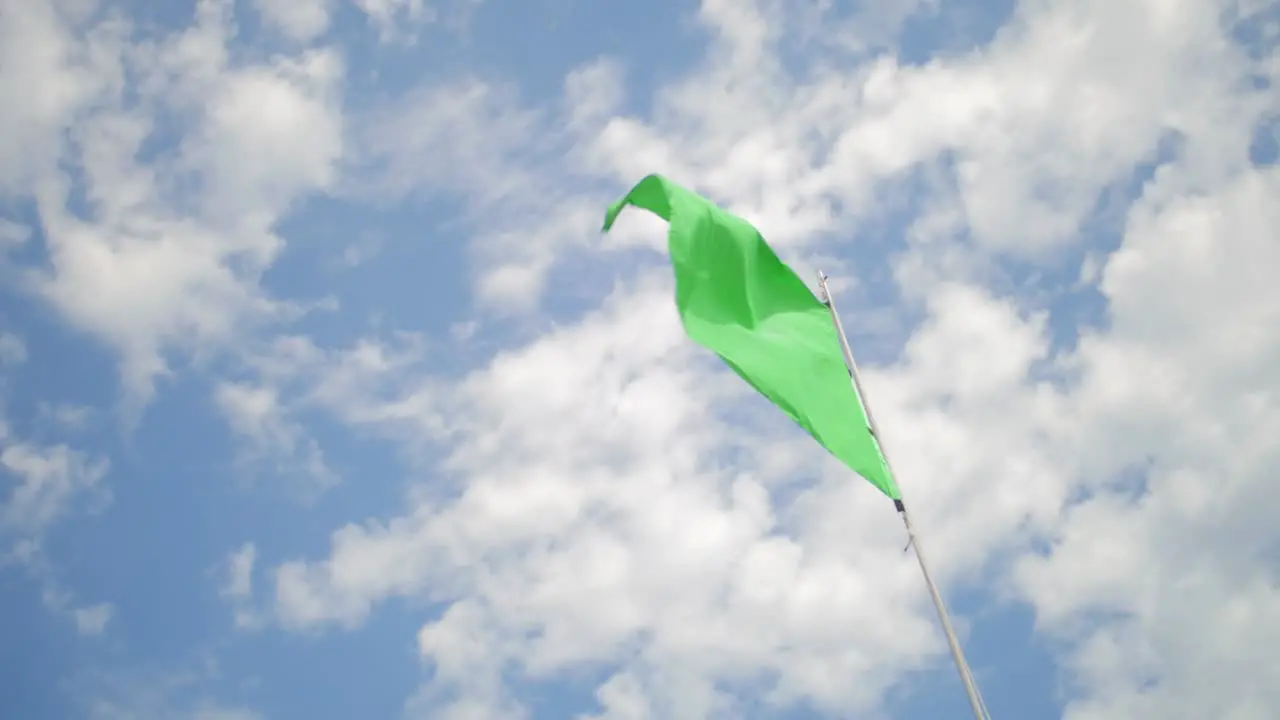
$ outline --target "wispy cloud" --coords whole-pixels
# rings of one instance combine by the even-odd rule
[[[220,676],[215,661],[195,670],[179,666],[162,672],[138,673],[119,669],[110,673],[100,673],[80,678],[75,687],[86,717],[92,720],[143,720],[162,717],[178,720],[263,720],[264,714],[247,707],[218,701],[210,697],[206,687]]]
[[[101,603],[95,605],[78,608],[72,612],[78,631],[83,635],[97,636],[103,633],[114,612],[114,608],[111,604]]]
[[[46,447],[23,442],[1,435],[5,445],[0,454],[0,471],[14,482],[4,503],[0,507],[0,527],[8,531],[28,536],[39,535],[66,512],[70,503],[79,495],[95,488],[109,470],[108,460],[91,458],[64,445]]]
[[[75,503],[97,500],[92,506],[100,509],[111,496],[102,481],[110,469],[110,460],[77,450],[65,443],[43,443],[26,436],[11,425],[4,411],[7,395],[12,392],[16,371],[27,359],[26,345],[15,334],[0,335],[0,350],[5,355],[0,360],[0,492],[0,539],[26,539],[38,542],[53,525],[69,513]]]
[[[326,31],[329,26],[333,3],[332,0],[255,0],[254,6],[259,15],[268,23],[292,39],[304,42],[312,40]]]
[[[266,464],[273,476],[299,475],[304,481],[296,490],[302,498],[314,497],[339,481],[339,477],[328,465],[317,441],[309,436],[301,424],[290,417],[289,410],[281,404],[276,390],[270,386],[257,386],[239,382],[223,382],[216,388],[214,400],[235,433],[247,441],[250,449],[242,459],[245,468]]]
[[[260,627],[263,622],[254,608],[254,576],[256,568],[257,550],[254,543],[248,542],[230,554],[222,567],[223,581],[218,593],[234,608],[235,625],[240,628],[250,629]]]
[[[25,343],[17,336],[7,332],[0,334],[0,367],[21,365],[27,360],[27,351]]]

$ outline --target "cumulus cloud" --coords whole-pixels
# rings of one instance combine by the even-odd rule
[[[758,436],[735,433],[709,411],[718,396],[743,396],[736,386],[691,360],[664,284],[647,283],[618,296],[584,323],[502,356],[464,383],[450,402],[450,421],[460,439],[445,467],[466,479],[459,498],[424,502],[403,518],[344,528],[333,536],[333,556],[323,563],[285,563],[276,573],[277,614],[288,626],[361,622],[385,596],[423,594],[451,608],[418,635],[422,656],[436,668],[435,695],[452,699],[453,713],[474,706],[505,708],[501,677],[508,666],[537,677],[552,677],[580,664],[635,663],[662,714],[691,718],[733,709],[735,701],[719,687],[764,678],[780,702],[802,696],[826,703],[870,702],[901,660],[888,646],[928,655],[929,624],[911,613],[920,597],[892,526],[890,506],[834,477],[807,497],[809,510],[818,515],[843,511],[868,533],[861,544],[824,531],[807,540],[780,531],[767,486],[787,483],[797,464],[775,463],[780,475],[764,478],[719,455],[731,446],[746,454],[769,444]],[[846,563],[853,555],[875,571],[859,576]],[[838,679],[849,673],[865,678],[856,688]],[[778,592],[779,586],[803,588],[799,594]],[[822,465],[810,455],[811,473]],[[758,628],[746,636],[733,628]]]
[[[706,1],[696,16],[710,43],[698,65],[632,105],[624,59],[594,59],[566,75],[562,98],[535,106],[502,77],[427,82],[366,111],[342,113],[343,59],[336,48],[306,45],[325,35],[324,4],[259,3],[259,11],[302,48],[263,60],[232,59],[232,3],[204,0],[190,28],[138,45],[128,23],[13,1],[0,4],[0,50],[29,64],[0,63],[0,92],[30,99],[0,107],[0,193],[35,203],[48,264],[25,274],[28,289],[119,354],[125,391],[144,404],[179,355],[235,351],[239,375],[214,381],[214,402],[253,451],[286,467],[324,467],[306,420],[314,412],[389,442],[432,481],[411,486],[404,510],[336,528],[327,549],[260,569],[254,542],[228,558],[223,595],[240,608],[267,577],[274,621],[293,631],[358,627],[394,597],[432,608],[415,637],[428,676],[408,711],[426,717],[520,717],[527,709],[518,688],[591,671],[599,717],[720,718],[805,705],[839,715],[874,712],[905,674],[943,660],[941,639],[890,505],[838,466],[684,337],[672,307],[660,225],[634,213],[605,241],[595,235],[604,203],[647,171],[664,171],[751,219],[797,267],[840,264],[848,324],[864,357],[866,386],[944,589],[980,589],[991,602],[1029,604],[1067,679],[1066,716],[1268,718],[1280,683],[1262,669],[1277,636],[1275,436],[1280,427],[1280,299],[1268,271],[1276,266],[1278,172],[1251,159],[1251,148],[1279,112],[1275,48],[1242,46],[1240,26],[1275,10],[1265,3],[1128,0],[1021,2],[984,43],[919,63],[885,48],[913,15],[948,12],[948,3],[889,3],[845,17],[825,3]],[[357,203],[448,198],[473,236],[467,248],[478,315],[456,320],[468,341],[508,322],[517,328],[478,366],[446,374],[433,368],[433,339],[393,332],[332,344],[270,323],[302,313],[305,303],[270,296],[259,282],[283,251],[276,224],[299,198],[337,189]],[[11,443],[0,458],[19,488],[0,517],[30,533],[60,515],[73,491],[92,485],[107,468],[65,446]],[[357,2],[386,40],[431,18],[426,2]],[[183,143],[144,162],[145,141],[165,122],[181,122]],[[1082,324],[1075,303],[1085,296],[1102,309]],[[572,311],[549,313],[557,293],[574,293]],[[11,221],[5,247],[32,241]],[[191,702],[171,716],[220,710]]]
[[[272,226],[297,197],[329,186],[342,151],[342,125],[335,88],[344,73],[340,56],[325,47],[254,63],[233,62],[226,46],[236,37],[229,1],[201,0],[191,26],[161,37],[134,42],[130,23],[111,13],[98,20],[48,3],[4,2],[3,46],[23,62],[6,63],[0,82],[6,97],[25,97],[23,102],[6,103],[0,117],[6,140],[1,190],[8,199],[35,202],[49,267],[27,271],[27,286],[55,306],[69,322],[119,351],[127,405],[135,414],[153,396],[155,379],[169,372],[171,352],[208,353],[233,342],[245,325],[290,315],[290,307],[268,297],[256,282],[283,247]],[[185,141],[156,158],[144,157],[149,141],[178,125]],[[71,203],[72,195],[85,197],[84,204]]]
[[[1248,144],[1277,101],[1254,77],[1275,71],[1237,45],[1225,4],[1133,2],[1021,4],[988,45],[918,66],[886,54],[844,71],[824,64],[802,79],[774,60],[788,21],[773,6],[704,4],[701,16],[716,38],[702,68],[658,92],[651,116],[620,115],[616,89],[625,76],[607,63],[588,66],[569,77],[563,120],[524,107],[489,84],[422,91],[452,102],[422,104],[446,124],[406,123],[403,168],[437,148],[476,153],[450,185],[480,206],[493,202],[485,178],[557,177],[567,191],[556,217],[598,204],[584,177],[621,186],[658,167],[752,218],[790,256],[854,254],[859,305],[900,301],[918,319],[897,351],[868,364],[866,384],[945,585],[994,578],[996,598],[1032,604],[1042,630],[1063,641],[1069,717],[1175,715],[1264,718],[1274,685],[1242,668],[1267,646],[1276,623],[1267,610],[1276,586],[1263,558],[1277,537],[1262,519],[1277,507],[1265,480],[1277,467],[1265,441],[1275,423],[1276,298],[1262,282],[1274,171],[1251,165]],[[596,694],[605,717],[738,717],[745,697],[781,706],[804,701],[842,713],[873,707],[906,670],[937,660],[940,648],[914,568],[900,555],[894,518],[873,493],[848,478],[685,347],[662,282],[621,285],[602,308],[499,356],[426,404],[381,403],[447,423],[445,473],[457,491],[427,490],[402,516],[338,529],[328,559],[287,562],[276,570],[276,613],[285,625],[359,624],[388,596],[419,596],[448,607],[419,632],[419,650],[435,672],[420,701],[437,713],[514,713],[507,671],[542,680],[585,666],[609,671]],[[633,252],[633,245],[592,246],[582,225],[526,234],[507,285],[528,289],[505,301],[528,308],[560,266],[587,251]],[[1059,341],[1064,305],[1082,287],[1106,302],[1103,320]],[[886,208],[911,214],[907,237],[868,248],[836,239],[884,221]],[[566,159],[552,162],[517,147],[529,128],[559,127]],[[1087,249],[1099,269],[1058,281],[1053,274]],[[515,181],[497,196],[515,206],[531,196]],[[891,297],[868,296],[875,275],[890,277]],[[420,192],[426,181],[394,172],[387,175]],[[861,19],[831,25],[856,36]],[[1202,632],[1179,635],[1195,616]],[[1200,679],[1211,664],[1222,680]]]
[[[1091,692],[1068,709],[1070,718],[1135,716],[1264,717],[1278,701],[1273,678],[1256,670],[1280,630],[1273,556],[1277,535],[1269,516],[1280,500],[1271,483],[1280,461],[1271,439],[1280,422],[1280,397],[1275,392],[1280,339],[1276,332],[1280,297],[1260,269],[1280,260],[1271,237],[1280,220],[1270,200],[1280,178],[1275,169],[1240,168],[1235,176],[1205,195],[1164,197],[1165,184],[1157,181],[1134,209],[1126,241],[1103,269],[1102,287],[1111,301],[1112,332],[1087,337],[1078,353],[1085,375],[1078,398],[1090,423],[1081,429],[1094,460],[1109,462],[1113,473],[1126,466],[1143,466],[1145,492],[1110,483],[1063,515],[1055,529],[1051,551],[1023,559],[1016,574],[1046,630],[1073,640],[1076,649],[1069,664],[1074,679]]]

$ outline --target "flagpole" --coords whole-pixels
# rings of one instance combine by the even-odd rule
[[[894,499],[895,508],[902,518],[908,537],[908,547],[913,549],[948,643],[955,664],[962,681],[976,720],[991,720],[951,623],[948,611],[940,593],[933,581],[905,505],[901,499]],[[818,275],[823,301],[830,313],[839,337],[852,382],[866,413],[870,431],[878,444],[891,476],[896,477],[865,394],[862,388],[856,363],[827,282],[827,276],[819,270]]]

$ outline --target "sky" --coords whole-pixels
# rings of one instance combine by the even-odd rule
[[[661,172],[752,221],[806,281],[823,269],[831,280],[889,454],[993,718],[1270,720],[1280,707],[1280,444],[1280,91],[1280,3],[1263,0],[733,0],[608,3],[579,0],[0,0],[0,715],[15,718],[226,720],[379,718],[645,720],[965,717],[968,707],[893,504],[833,459],[681,331],[661,223],[634,210],[602,236],[604,208],[647,173]]]

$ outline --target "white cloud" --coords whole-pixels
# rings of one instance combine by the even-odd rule
[[[599,715],[593,715],[583,720],[646,720],[655,716],[642,684],[632,673],[620,673],[611,677],[598,688],[596,697],[604,712]]]
[[[341,265],[350,268],[357,267],[376,257],[382,249],[384,242],[381,238],[375,235],[365,234],[344,249],[340,258]]]
[[[280,409],[275,392],[270,388],[250,386],[246,384],[226,382],[218,387],[215,394],[215,402],[229,415],[233,429],[246,435],[283,442],[288,442],[288,430],[281,427]]]
[[[243,545],[229,555],[222,567],[223,580],[219,588],[219,594],[230,603],[234,611],[235,626],[244,629],[256,629],[262,625],[261,615],[254,607],[254,575],[256,567],[257,553],[256,545],[250,542]]]
[[[650,171],[660,170],[721,200],[759,225],[783,249],[870,224],[896,208],[895,195],[922,172],[933,178],[934,196],[918,223],[955,248],[927,247],[929,253],[953,255],[964,247],[953,240],[964,230],[983,251],[1054,263],[1057,249],[1080,240],[1077,231],[1105,192],[1127,181],[1137,164],[1151,160],[1168,137],[1222,129],[1221,119],[1238,116],[1236,104],[1255,102],[1228,90],[1242,68],[1232,46],[1220,43],[1216,11],[1202,3],[1184,4],[1166,25],[1148,25],[1142,5],[1048,3],[1019,11],[990,45],[952,60],[916,66],[883,56],[842,73],[816,62],[813,82],[793,82],[773,56],[789,42],[788,30],[812,22],[813,9],[796,16],[777,7],[707,3],[700,17],[715,39],[703,68],[657,92],[650,118],[617,114],[622,73],[611,61],[593,62],[568,76],[563,114],[522,108],[512,90],[496,82],[471,82],[420,91],[383,112],[367,143],[374,158],[386,158],[389,188],[467,192],[477,215],[481,297],[502,308],[535,309],[548,273],[574,249],[592,248],[601,204],[613,198],[600,187],[602,177],[616,192]],[[1115,73],[1108,59],[1136,45],[1145,53]],[[857,31],[864,19],[825,19],[832,32]]]
[[[779,701],[803,695],[832,705],[870,703],[906,657],[928,656],[930,624],[919,612],[923,596],[901,548],[890,506],[869,487],[842,477],[813,488],[802,505],[772,509],[767,487],[822,465],[814,450],[773,463],[777,476],[744,471],[751,462],[710,461],[731,446],[744,454],[773,448],[756,433],[734,435],[709,412],[716,397],[744,394],[724,373],[708,376],[683,339],[665,283],[647,283],[634,292],[619,292],[605,310],[516,352],[505,354],[461,384],[452,398],[443,398],[458,443],[446,467],[466,480],[456,501],[430,499],[391,522],[346,527],[334,535],[332,557],[321,563],[288,562],[276,571],[277,613],[289,626],[360,622],[383,596],[423,594],[452,608],[421,631],[418,645],[440,680],[431,696],[451,699],[454,713],[481,701],[505,707],[500,679],[509,665],[543,678],[583,663],[626,663],[645,676],[659,716],[696,717],[733,704],[716,686],[765,676]],[[807,538],[779,528],[788,509],[804,516]],[[856,539],[820,530],[829,523],[860,528]],[[745,636],[732,630],[743,625],[761,630]],[[855,687],[844,681],[851,673],[865,679]]]
[[[31,233],[30,228],[4,218],[0,218],[0,250],[9,250],[25,244],[30,237]]]
[[[102,45],[103,36],[111,30],[107,25],[88,42],[81,43],[69,36],[65,24],[68,15],[51,2],[25,2],[21,0],[6,0],[0,3],[0,82],[0,129],[0,194],[25,193],[58,153],[58,134],[70,121],[72,112],[108,80],[109,69],[90,66],[90,58]]]
[[[445,18],[466,17],[466,12],[480,0],[454,0],[452,4],[441,0],[352,0],[365,14],[376,31],[381,42],[416,42],[421,27]]]
[[[48,422],[65,431],[75,431],[85,429],[91,422],[95,415],[95,410],[91,407],[67,403],[52,404],[42,401],[38,406],[37,415],[37,420],[41,422]]]
[[[273,25],[288,36],[299,41],[309,41],[325,32],[329,25],[330,17],[330,0],[255,0],[254,4],[257,11],[269,24]]]
[[[1083,436],[1096,458],[1112,467],[1145,466],[1146,492],[1136,498],[1130,488],[1106,486],[1062,517],[1050,553],[1024,559],[1018,577],[1039,610],[1042,627],[1074,641],[1069,670],[1087,692],[1067,710],[1073,719],[1133,716],[1264,718],[1280,701],[1275,678],[1257,674],[1280,635],[1280,588],[1274,566],[1279,535],[1271,519],[1280,502],[1271,482],[1280,466],[1273,439],[1279,427],[1280,296],[1265,269],[1280,262],[1273,236],[1280,219],[1271,199],[1280,189],[1280,171],[1247,169],[1205,196],[1168,195],[1169,186],[1194,178],[1181,166],[1152,184],[1133,213],[1125,242],[1104,267],[1102,285],[1111,302],[1112,332],[1089,338],[1081,345]]]
[[[473,208],[517,207],[480,225],[476,252],[501,254],[503,230],[549,184],[562,188],[550,221],[521,223],[523,247],[479,294],[528,308],[568,253],[633,248],[636,243],[582,241],[586,219],[603,208],[586,177],[623,185],[656,168],[708,192],[756,221],[785,253],[850,251],[830,241],[904,209],[916,216],[903,251],[888,262],[856,247],[858,280],[889,273],[921,322],[889,365],[867,364],[867,384],[945,588],[993,576],[998,597],[1032,602],[1043,630],[1064,640],[1070,714],[1081,717],[1191,716],[1257,718],[1276,703],[1269,680],[1244,670],[1274,638],[1276,578],[1262,559],[1280,540],[1268,520],[1280,507],[1265,478],[1275,474],[1273,372],[1280,355],[1267,228],[1274,227],[1274,176],[1247,168],[1248,138],[1276,100],[1246,78],[1271,66],[1247,60],[1220,21],[1221,4],[1124,2],[1024,3],[988,47],[915,66],[884,56],[847,71],[824,65],[798,83],[771,58],[787,27],[778,7],[705,3],[702,16],[718,37],[704,67],[658,93],[651,117],[618,116],[617,69],[597,63],[570,79],[563,118],[524,109],[496,83],[454,86],[410,96],[380,142],[404,150],[387,165],[392,187],[467,192]],[[360,623],[385,597],[412,596],[448,607],[419,632],[419,649],[435,673],[417,706],[427,713],[514,713],[510,673],[543,680],[585,666],[613,671],[596,692],[606,717],[741,717],[738,690],[779,706],[802,700],[844,715],[874,706],[903,672],[939,658],[940,641],[888,505],[749,400],[725,372],[711,373],[680,334],[665,285],[625,284],[600,309],[500,355],[456,384],[420,381],[365,402],[359,425],[418,425],[450,443],[445,487],[424,488],[401,516],[338,529],[327,559],[287,562],[276,570],[276,614],[289,627]],[[1083,274],[1026,292],[1008,274],[1011,259],[1056,270],[1071,245],[1097,257],[1109,321],[1055,357],[1049,307]],[[1124,218],[1123,243],[1111,256],[1080,230],[1100,199],[1157,160],[1163,164]],[[563,161],[522,150],[525,134],[562,123],[566,133],[539,136],[544,148],[569,146]],[[1149,469],[1148,496],[1131,501],[1118,490],[1136,466]],[[423,160],[441,151],[463,159],[444,180]],[[914,182],[932,192],[918,213],[903,201]],[[1053,545],[1042,557],[1030,549],[1047,537]],[[1097,621],[1094,608],[1125,613]]]
[[[154,718],[172,718],[176,720],[262,720],[265,715],[246,706],[215,700],[206,690],[218,679],[215,656],[207,661],[211,667],[196,672],[181,666],[162,672],[144,674],[118,668],[81,679],[76,689],[83,707],[83,716],[93,720],[150,720]]]
[[[604,59],[570,74],[561,106],[531,109],[502,81],[459,80],[417,90],[369,115],[354,133],[382,192],[461,194],[477,234],[470,253],[485,309],[536,311],[554,273],[662,245],[655,223],[632,216],[606,241],[594,236],[605,200],[645,173],[661,169],[750,217],[789,256],[854,256],[855,292],[886,278],[920,321],[883,364],[866,363],[867,386],[945,588],[992,577],[1002,598],[1031,602],[1042,631],[1062,641],[1069,717],[1266,717],[1280,683],[1259,670],[1278,636],[1274,475],[1280,350],[1274,269],[1277,172],[1248,167],[1248,140],[1277,102],[1249,74],[1277,76],[1274,56],[1250,61],[1223,24],[1229,2],[1023,2],[988,46],[915,65],[885,54],[850,69],[821,59],[797,75],[778,59],[804,28],[823,27],[845,50],[868,51],[870,33],[896,31],[916,4],[885,5],[842,22],[821,4],[704,2],[699,18],[714,35],[706,62],[656,93],[651,114],[625,115],[624,67]],[[672,312],[667,271],[654,256],[608,273],[625,278],[600,308],[522,340],[462,378],[424,377],[418,338],[366,339],[335,349],[298,336],[275,337],[265,349],[241,342],[258,325],[300,311],[265,295],[258,282],[284,244],[272,228],[297,198],[334,188],[344,153],[340,55],[322,47],[247,65],[229,58],[231,3],[202,2],[194,26],[151,45],[131,45],[132,28],[12,0],[0,5],[0,49],[27,64],[0,63],[0,115],[0,194],[37,199],[51,269],[30,278],[70,321],[120,352],[127,390],[142,403],[177,351],[208,352],[235,345],[254,378],[220,382],[215,398],[235,429],[269,457],[307,464],[312,448],[300,413],[323,409],[347,424],[402,441],[412,459],[425,443],[444,447],[440,482],[414,489],[404,513],[336,530],[327,558],[290,560],[274,569],[274,613],[289,628],[360,624],[389,597],[406,596],[445,607],[417,633],[418,651],[435,672],[411,709],[431,717],[501,717],[522,712],[509,678],[551,679],[587,666],[609,674],[596,691],[604,717],[742,717],[749,701],[776,707],[803,701],[840,715],[870,710],[905,672],[940,659],[941,644],[888,503],[840,469],[686,341]],[[12,442],[0,457],[19,485],[0,517],[29,533],[47,525],[104,467],[65,447]],[[1071,250],[1089,253],[1096,272],[1067,272],[1074,290],[1095,288],[1108,303],[1106,321],[1055,357],[1051,306],[1065,288],[1015,283],[1010,260],[1057,271]],[[1159,161],[1137,204],[1112,208],[1123,237],[1112,254],[1080,229],[1100,200]],[[430,19],[431,8],[416,0],[359,1],[385,39]],[[237,604],[252,599],[255,545],[232,554],[224,593]],[[138,151],[170,115],[189,120],[182,144],[145,164]],[[878,223],[898,212],[912,219],[903,244],[868,249]],[[298,39],[313,38],[325,24],[297,7],[275,19]],[[80,166],[90,212],[72,212],[62,160]],[[1124,484],[1143,473],[1144,495]],[[187,715],[218,708],[184,703]]]
[[[92,636],[101,635],[105,630],[107,624],[114,615],[114,607],[108,603],[100,603],[100,604],[78,608],[73,611],[73,616],[78,631],[81,635]]]
[[[227,575],[226,580],[220,591],[223,596],[238,600],[242,600],[250,598],[253,592],[253,583],[252,579],[256,556],[256,546],[252,543],[246,543],[229,557],[227,563]]]
[[[372,429],[409,444],[428,443],[447,432],[435,399],[440,381],[420,378],[425,350],[424,338],[412,333],[396,332],[388,338],[365,337],[345,347],[321,348],[305,336],[278,336],[270,346],[246,357],[246,366],[261,377],[262,385],[254,391],[254,396],[271,398],[271,418],[284,412],[326,411],[353,426]]]
[[[342,78],[342,59],[330,49],[313,49],[252,64],[232,62],[225,46],[235,36],[229,1],[201,0],[192,26],[161,37],[130,41],[133,28],[113,14],[93,25],[44,3],[5,2],[2,46],[24,58],[22,63],[4,63],[0,81],[4,111],[0,113],[0,135],[11,139],[0,189],[6,197],[36,200],[49,267],[28,272],[29,287],[53,304],[73,324],[119,351],[128,408],[137,412],[152,396],[154,379],[169,372],[173,351],[207,353],[234,343],[256,323],[289,317],[298,307],[270,300],[256,282],[283,248],[272,227],[297,197],[329,187],[342,149],[342,123],[335,88]],[[181,124],[184,140],[145,163],[139,155],[163,127]],[[73,211],[67,198],[81,190],[89,207]],[[79,171],[77,181],[61,168],[68,164]]]
[[[25,343],[18,336],[5,332],[0,334],[0,367],[21,365],[27,360],[27,349]]]
[[[3,412],[9,378],[0,373],[0,570],[14,567],[24,572],[39,585],[43,604],[51,613],[70,619],[82,636],[100,636],[114,613],[112,604],[78,605],[74,594],[62,586],[45,552],[47,535],[76,510],[91,512],[102,510],[111,499],[111,492],[102,481],[110,469],[109,461],[72,448],[67,443],[47,444],[32,438],[29,428],[15,429]],[[15,343],[9,346],[10,358],[0,358],[0,370],[26,360],[26,347],[12,335],[0,335],[0,350],[5,339],[15,339]]]
[[[596,133],[604,111],[617,101],[605,89],[617,74],[608,63],[595,63],[573,74],[566,82],[566,107],[530,109],[522,107],[517,89],[508,83],[471,78],[420,88],[369,113],[361,142],[366,169],[352,195],[447,196],[464,200],[464,218],[475,232],[467,254],[477,296],[487,310],[503,313],[529,314],[537,311],[546,295],[548,274],[568,248],[584,250],[598,244],[602,207],[613,197],[597,178],[565,175],[564,159],[581,151],[572,144],[576,133]]]
[[[57,570],[49,560],[44,547],[44,536],[32,535],[17,540],[8,552],[0,554],[0,569],[16,568],[23,571],[38,585],[41,602],[46,610],[71,622],[81,637],[99,637],[103,635],[116,610],[112,603],[102,602],[90,605],[80,603],[75,593],[59,582]]]
[[[224,381],[215,388],[214,401],[234,432],[248,443],[248,449],[241,461],[247,466],[274,460],[273,469],[277,475],[296,474],[304,479],[304,485],[299,488],[305,497],[312,497],[339,482],[339,476],[329,467],[319,444],[291,414],[289,409],[282,404],[277,391],[273,386]]]
[[[44,446],[9,437],[0,432],[4,446],[0,453],[0,477],[5,477],[12,486],[0,508],[0,530],[27,536],[39,536],[67,511],[77,496],[95,489],[109,469],[108,461],[101,458],[92,458],[65,445]]]
[[[209,215],[236,209],[251,215],[261,214],[268,218],[282,212],[295,197],[327,188],[335,179],[335,165],[342,152],[342,127],[335,91],[344,71],[341,58],[334,50],[322,49],[274,61],[269,65],[231,69],[219,78],[198,135],[186,147],[185,161],[209,174],[204,197]]]

